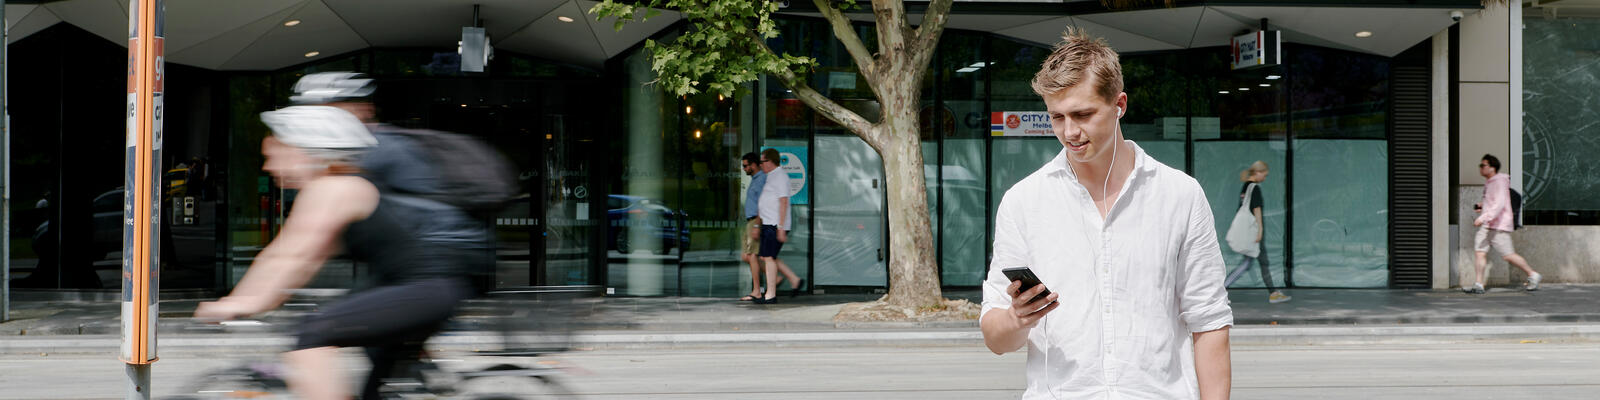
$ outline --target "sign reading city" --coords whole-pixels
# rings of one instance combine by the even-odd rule
[[[1231,65],[1234,70],[1281,64],[1281,36],[1280,31],[1266,31],[1262,30],[1232,38],[1230,47],[1232,55]]]
[[[991,112],[991,136],[1016,137],[1049,136],[1054,136],[1051,124],[1049,113],[1041,111],[1009,111],[1005,112]]]
[[[780,166],[771,173],[785,173],[789,176],[790,188],[790,205],[796,205],[809,204],[809,192],[807,182],[808,169],[805,163],[808,159],[808,148],[800,146],[766,146],[763,150],[769,148],[778,150],[780,157]]]

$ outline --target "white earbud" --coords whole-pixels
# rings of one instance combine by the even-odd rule
[[[1122,115],[1123,117],[1123,108],[1119,106],[1117,107],[1118,113],[1118,115],[1119,119]]]

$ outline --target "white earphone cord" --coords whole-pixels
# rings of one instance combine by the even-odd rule
[[[1108,171],[1102,185],[1102,201],[1106,200],[1109,179],[1115,166],[1118,150],[1122,141],[1120,133],[1120,118],[1122,115],[1122,109],[1118,106],[1118,120],[1115,127],[1116,137],[1113,144],[1113,156],[1111,166]],[[1049,355],[1050,351],[1048,346],[1041,351],[1044,353],[1044,363],[1045,373],[1047,377],[1050,371],[1049,364]],[[1043,327],[1044,338],[1049,338],[1048,330],[1049,322],[1048,324],[1049,315],[1044,315],[1039,322]],[[1053,399],[1059,400],[1053,389],[1047,384],[1044,388],[1045,392]],[[1070,170],[1075,176],[1075,171],[1072,171],[1071,162],[1067,161]]]

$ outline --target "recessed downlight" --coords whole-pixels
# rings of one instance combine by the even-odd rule
[[[309,58],[318,56],[321,53],[318,51],[311,51],[304,54],[304,57]]]
[[[1369,31],[1360,31],[1355,33],[1355,37],[1362,38],[1367,38],[1373,36],[1373,33]]]
[[[570,17],[564,16],[558,16],[558,18],[557,18],[559,21],[569,23],[574,22],[574,19]]]
[[[289,20],[291,21],[286,21],[283,25],[287,27],[291,27],[299,25],[301,22],[301,20]]]

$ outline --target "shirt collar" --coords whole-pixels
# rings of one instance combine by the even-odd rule
[[[1046,171],[1051,174],[1060,174],[1065,175],[1075,182],[1077,181],[1076,175],[1072,173],[1067,163],[1066,154],[1067,150],[1063,147],[1056,157],[1046,166]],[[1148,157],[1144,150],[1133,141],[1129,140],[1124,141],[1134,149],[1135,157],[1135,161],[1134,172],[1150,172],[1154,170],[1154,164],[1147,161]]]

